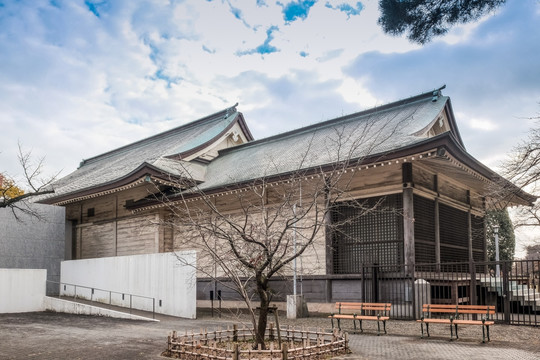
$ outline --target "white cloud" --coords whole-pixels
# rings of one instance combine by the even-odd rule
[[[467,126],[473,129],[480,130],[489,131],[493,131],[499,128],[499,125],[498,125],[491,120],[486,118],[468,118],[461,113],[459,113],[460,118],[462,119],[462,123],[463,123]]]
[[[528,115],[538,101],[538,72],[529,65],[526,76],[521,69],[534,62],[538,55],[533,45],[529,45],[529,54],[518,61],[520,32],[537,24],[530,18],[512,30],[513,51],[490,52],[501,46],[500,37],[480,33],[493,21],[490,17],[477,24],[467,25],[425,47],[409,43],[405,38],[384,35],[377,24],[378,0],[362,1],[362,10],[356,15],[326,7],[327,0],[315,2],[304,19],[285,23],[282,6],[273,1],[216,0],[212,1],[189,0],[176,2],[115,0],[96,7],[99,18],[81,0],[48,2],[6,1],[0,19],[0,124],[5,130],[0,151],[0,171],[19,172],[15,159],[16,143],[18,138],[38,156],[46,155],[50,170],[72,171],[80,160],[195,119],[238,102],[257,138],[266,136],[408,96],[457,79],[448,89],[456,110],[465,113],[458,120],[466,145],[480,143],[478,136],[489,130],[492,136],[502,137],[499,147],[508,149],[515,138],[504,138],[505,121]],[[273,27],[272,38],[268,44],[279,50],[273,53],[238,56],[239,52],[255,49],[269,39],[267,31]],[[538,5],[509,3],[503,9],[525,8],[539,9]],[[357,9],[357,0],[330,1],[334,8],[343,3]],[[524,121],[511,129],[523,132],[531,123]],[[462,51],[464,44],[479,50],[475,53]],[[354,61],[372,57],[374,62]],[[351,63],[360,65],[350,72]],[[497,54],[487,59],[484,54]],[[532,107],[522,106],[527,101]]]

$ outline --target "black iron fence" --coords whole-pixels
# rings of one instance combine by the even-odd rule
[[[420,317],[423,304],[451,304],[496,305],[495,320],[509,324],[540,326],[540,260],[520,261],[507,262],[481,262],[403,265],[372,265],[362,266],[361,275],[353,280],[357,301],[366,302],[392,302],[392,317],[399,319],[416,319]],[[335,293],[332,300],[336,301],[353,299],[339,299],[340,295]]]

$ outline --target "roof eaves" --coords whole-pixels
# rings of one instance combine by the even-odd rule
[[[118,188],[122,188],[133,183],[138,183],[138,181],[148,175],[165,179],[171,181],[170,179],[177,179],[178,175],[169,174],[158,168],[150,164],[145,162],[136,169],[125,176],[121,178],[95,186],[81,189],[68,193],[55,196],[54,195],[38,201],[39,203],[52,204],[62,203],[71,200],[79,198],[86,197],[91,194],[101,193]]]

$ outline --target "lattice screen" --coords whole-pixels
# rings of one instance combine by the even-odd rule
[[[363,265],[377,264],[382,265],[394,265],[401,264],[403,260],[403,220],[401,215],[402,211],[402,194],[397,194],[384,197],[371,198],[363,200],[362,209],[351,203],[345,203],[337,207],[333,213],[332,220],[335,227],[333,234],[333,253],[334,273],[341,274],[361,273]]]
[[[435,202],[431,200],[415,195],[413,200],[414,206],[414,225],[415,247],[415,263],[432,263],[436,262],[435,251]]]
[[[469,260],[468,251],[468,213],[444,204],[439,204],[439,211],[440,237],[441,245],[441,262],[452,262],[467,261]]]

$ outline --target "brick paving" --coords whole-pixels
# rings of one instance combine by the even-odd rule
[[[159,355],[166,348],[166,337],[172,329],[180,331],[204,328],[213,329],[233,322],[229,319],[215,319],[203,316],[197,320],[190,320],[159,316],[160,322],[149,322],[44,312],[46,313],[0,314],[0,359],[103,359],[166,359]],[[451,341],[443,336],[434,336],[428,339],[422,339],[418,336],[389,334],[383,336],[368,333],[364,334],[350,335],[350,345],[353,353],[340,359],[454,359],[459,358],[492,359],[540,359],[540,350],[529,347],[525,349],[509,339],[504,341],[496,340],[488,344],[482,344],[478,337],[461,338],[457,341]],[[539,328],[530,328],[532,332],[540,333]],[[505,325],[498,325],[494,330],[494,337],[497,328]]]

